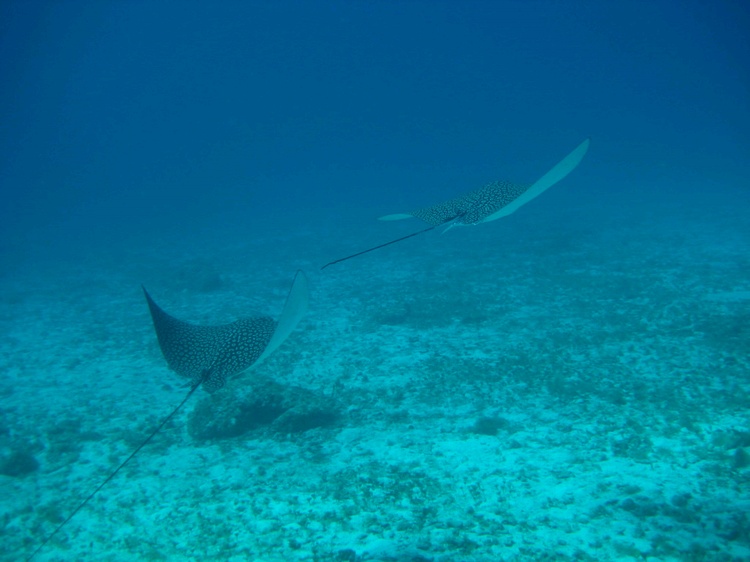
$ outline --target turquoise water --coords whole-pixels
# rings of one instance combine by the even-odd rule
[[[4,59],[2,189],[0,261],[0,560],[25,560],[186,395],[188,381],[169,371],[159,349],[140,284],[171,314],[195,324],[220,324],[263,313],[278,318],[296,269],[310,278],[311,306],[299,326],[274,354],[211,395],[199,389],[173,420],[36,555],[35,560],[472,561],[571,560],[736,561],[750,559],[750,261],[747,70],[741,59],[747,11],[737,4],[665,3],[598,8],[586,3],[367,3],[247,4],[4,4],[2,9]],[[328,262],[425,228],[420,221],[378,222],[376,217],[438,203],[499,179],[530,184],[586,137],[593,139],[589,153],[570,176],[512,215],[487,224],[432,231],[321,270]]]

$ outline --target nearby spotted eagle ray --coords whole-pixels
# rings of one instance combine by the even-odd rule
[[[306,311],[309,299],[308,283],[304,273],[298,270],[278,323],[269,317],[257,317],[238,320],[232,323],[218,326],[198,326],[174,318],[159,307],[144,288],[143,289],[151,314],[160,347],[169,367],[179,375],[191,379],[191,387],[202,385],[205,390],[210,393],[222,388],[228,378],[245,370],[263,360],[279,347],[294,329]]]
[[[30,560],[142,449],[182,407],[201,384],[207,392],[214,392],[223,386],[228,378],[247,369],[263,360],[282,344],[294,329],[307,309],[309,298],[308,282],[304,274],[298,270],[278,323],[269,317],[250,318],[219,326],[198,326],[174,318],[160,308],[143,287],[161,350],[170,368],[178,374],[191,379],[191,388],[183,400],[139,446],[50,534],[26,560]]]
[[[206,391],[213,392],[223,387],[228,377],[246,369],[256,362],[268,345],[276,328],[276,323],[271,317],[262,317],[242,319],[230,324],[215,326],[198,326],[177,319],[169,315],[156,304],[147,291],[143,288],[150,311],[160,347],[170,369],[179,375],[191,379],[191,385],[202,384]]]
[[[447,230],[455,226],[475,225],[480,223],[492,221],[511,214],[561,180],[577,167],[588,150],[590,139],[586,139],[535,183],[530,185],[521,185],[503,181],[494,182],[461,196],[442,203],[426,207],[411,212],[383,216],[378,220],[389,221],[416,217],[432,226],[403,237],[328,263],[320,269],[324,269],[329,266],[409,238],[434,229],[439,226],[447,224]]]

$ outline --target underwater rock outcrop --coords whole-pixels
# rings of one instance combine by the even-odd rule
[[[23,477],[36,471],[39,467],[39,463],[35,457],[29,452],[24,450],[15,450],[0,459],[0,474],[12,477]]]
[[[220,439],[238,437],[254,430],[265,430],[280,434],[296,434],[320,427],[329,427],[334,425],[340,420],[340,410],[332,399],[320,396],[308,390],[293,386],[285,386],[268,379],[259,379],[255,378],[251,384],[204,397],[189,416],[188,423],[188,433],[197,440]]]

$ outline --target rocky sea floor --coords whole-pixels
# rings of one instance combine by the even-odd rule
[[[635,560],[741,561],[750,557],[750,237],[736,216],[648,221],[624,219],[595,227],[583,221],[563,230],[546,228],[531,212],[518,220],[425,235],[318,272],[325,261],[389,239],[381,223],[360,240],[335,232],[299,232],[280,240],[199,247],[177,256],[166,248],[29,266],[0,279],[0,498],[0,561],[24,559],[186,395],[185,382],[168,370],[159,350],[139,285],[143,281],[159,304],[175,316],[196,323],[221,323],[254,312],[278,315],[296,267],[308,271],[313,291],[310,311],[296,332],[271,358],[212,396],[199,391],[170,424],[37,555],[36,560],[408,561]]]

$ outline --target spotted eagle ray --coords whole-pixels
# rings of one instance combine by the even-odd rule
[[[307,309],[309,298],[309,292],[307,278],[302,271],[297,271],[278,323],[269,317],[258,317],[241,319],[229,324],[217,326],[200,326],[181,321],[167,313],[156,304],[144,287],[143,291],[148,304],[159,345],[170,369],[179,375],[191,379],[190,390],[180,403],[138,447],[48,536],[26,560],[31,561],[41,549],[165,426],[201,385],[210,394],[223,387],[227,379],[261,362],[280,346],[295,328]]]
[[[456,226],[474,225],[495,220],[511,214],[564,178],[578,166],[589,148],[590,139],[586,139],[532,185],[522,185],[504,181],[494,182],[448,201],[419,209],[406,213],[393,214],[380,217],[379,220],[388,221],[417,218],[430,225],[429,227],[405,236],[328,263],[320,269],[324,269],[329,266],[424,233],[443,225],[448,225],[445,231]]]

